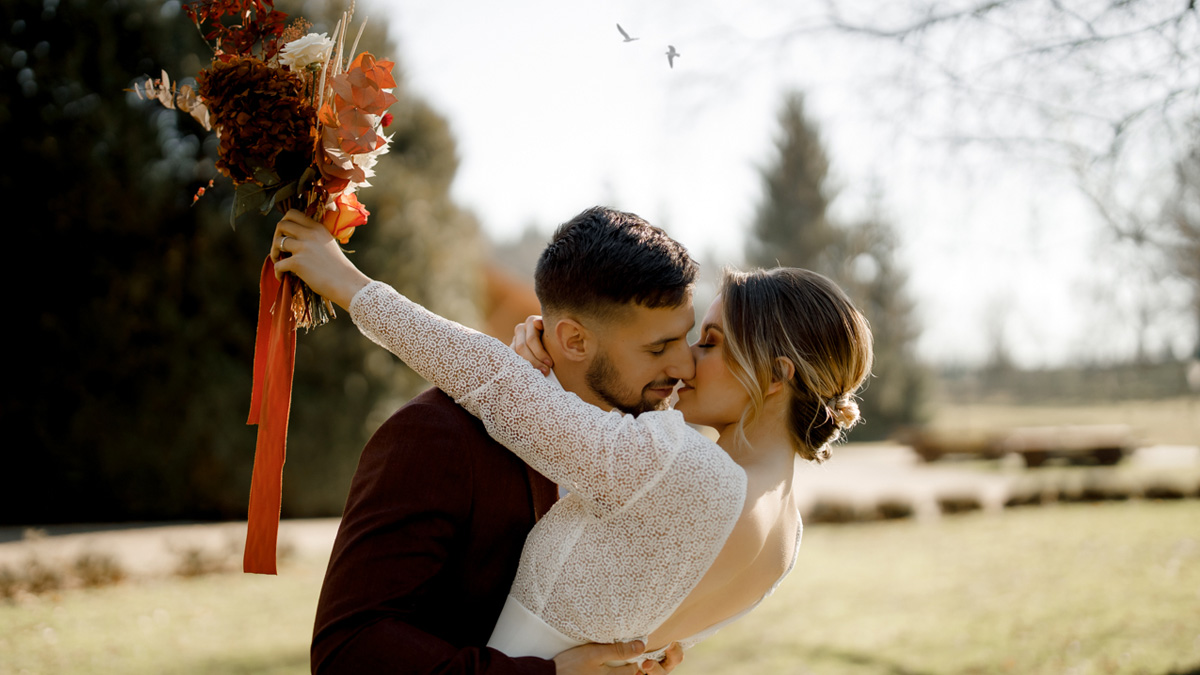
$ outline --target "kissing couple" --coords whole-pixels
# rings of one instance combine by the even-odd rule
[[[519,325],[511,346],[434,314],[356,269],[324,226],[293,209],[277,225],[271,252],[276,274],[294,273],[322,296],[345,308],[362,332],[437,386],[403,406],[372,437],[360,458],[321,592],[311,653],[313,673],[670,673],[690,647],[756,607],[795,566],[803,528],[793,487],[796,456],[819,463],[859,417],[855,394],[871,370],[872,344],[868,322],[836,285],[817,273],[791,268],[726,273],[693,345],[686,342],[695,321],[691,298],[698,267],[679,243],[635,215],[595,206],[560,226],[539,260],[534,281],[544,317]],[[693,423],[717,430],[716,443],[693,428]]]

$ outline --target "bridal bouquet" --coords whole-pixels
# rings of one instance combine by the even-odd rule
[[[323,224],[344,245],[358,227],[366,223],[369,212],[358,200],[357,189],[368,186],[377,159],[389,149],[383,130],[392,120],[386,109],[395,102],[392,63],[356,50],[365,25],[361,25],[348,53],[344,46],[354,6],[344,12],[331,37],[307,31],[312,25],[299,17],[287,23],[287,15],[274,9],[274,0],[201,0],[184,8],[214,52],[212,63],[196,75],[196,87],[172,83],[167,73],[134,86],[138,96],[190,114],[207,130],[215,129],[220,142],[217,169],[236,186],[230,225],[254,210],[263,215],[295,208]],[[294,361],[296,328],[320,326],[333,316],[333,306],[291,275],[277,282],[269,256],[261,273],[259,323],[255,349],[254,382],[249,423],[259,426],[250,500],[244,569],[248,572],[274,573],[283,463]],[[200,188],[192,202],[202,197],[206,188]]]
[[[370,214],[357,198],[357,188],[368,186],[377,158],[389,149],[382,129],[392,121],[385,111],[395,101],[392,62],[377,60],[367,51],[344,59],[344,44],[353,8],[345,13],[330,39],[325,33],[304,33],[312,25],[300,18],[285,25],[287,15],[273,9],[273,0],[202,0],[184,9],[214,50],[213,62],[196,76],[197,87],[173,85],[167,73],[134,87],[138,95],[191,114],[206,130],[215,128],[220,142],[217,169],[236,186],[230,224],[246,213],[297,208],[324,224],[344,244]],[[333,315],[332,306],[297,280],[298,301],[293,304],[298,326],[308,328],[323,324]],[[354,55],[363,26],[348,54]],[[202,187],[194,199],[199,199],[206,189]]]

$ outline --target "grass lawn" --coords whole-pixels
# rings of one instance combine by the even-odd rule
[[[809,527],[794,574],[755,613],[690,651],[678,672],[684,675],[753,673],[882,674],[896,675],[979,673],[1143,673],[1151,675],[1200,671],[1200,500],[1062,505],[950,517],[931,523],[904,521]],[[308,639],[324,561],[302,559],[282,569],[279,578],[225,575],[75,590],[0,604],[0,673],[306,673]]]
[[[308,673],[308,648],[318,594],[324,571],[324,561],[299,561],[281,569],[278,577],[236,574],[154,580],[93,589],[74,589],[0,605],[0,674],[118,673],[125,674],[258,674],[275,675]]]
[[[687,673],[815,673],[900,675],[976,673],[1061,674],[1139,673],[1154,674],[1200,672],[1200,501],[1134,502],[1017,509],[998,514],[949,517],[933,524],[909,521],[808,528],[796,570],[759,610],[688,654]]]

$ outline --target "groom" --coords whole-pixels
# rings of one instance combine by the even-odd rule
[[[534,675],[637,672],[637,667],[609,668],[603,664],[639,655],[638,645],[582,645],[548,660],[531,657],[512,658],[485,646],[512,583],[526,534],[557,498],[557,487],[489,437],[481,424],[439,390],[432,389],[411,400],[380,427],[364,449],[350,491],[318,603],[311,655],[312,673],[437,673]],[[537,264],[536,289],[544,314],[545,342],[560,384],[588,403],[633,414],[665,406],[676,381],[693,377],[694,364],[685,338],[695,321],[690,296],[698,268],[682,246],[635,215],[595,206],[560,226]],[[661,664],[649,663],[643,672],[658,675],[670,672],[683,656],[676,647]]]

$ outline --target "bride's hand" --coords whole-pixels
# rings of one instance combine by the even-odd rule
[[[276,278],[281,278],[284,273],[290,272],[301,278],[315,292],[348,309],[350,302],[356,293],[372,281],[354,266],[340,249],[338,243],[322,224],[294,209],[288,211],[276,226],[270,257],[274,261]]]
[[[544,327],[541,316],[531,314],[524,323],[517,324],[514,329],[514,336],[510,347],[520,356],[528,361],[544,375],[549,375],[550,371],[554,364],[552,359],[544,348],[542,338]]]

